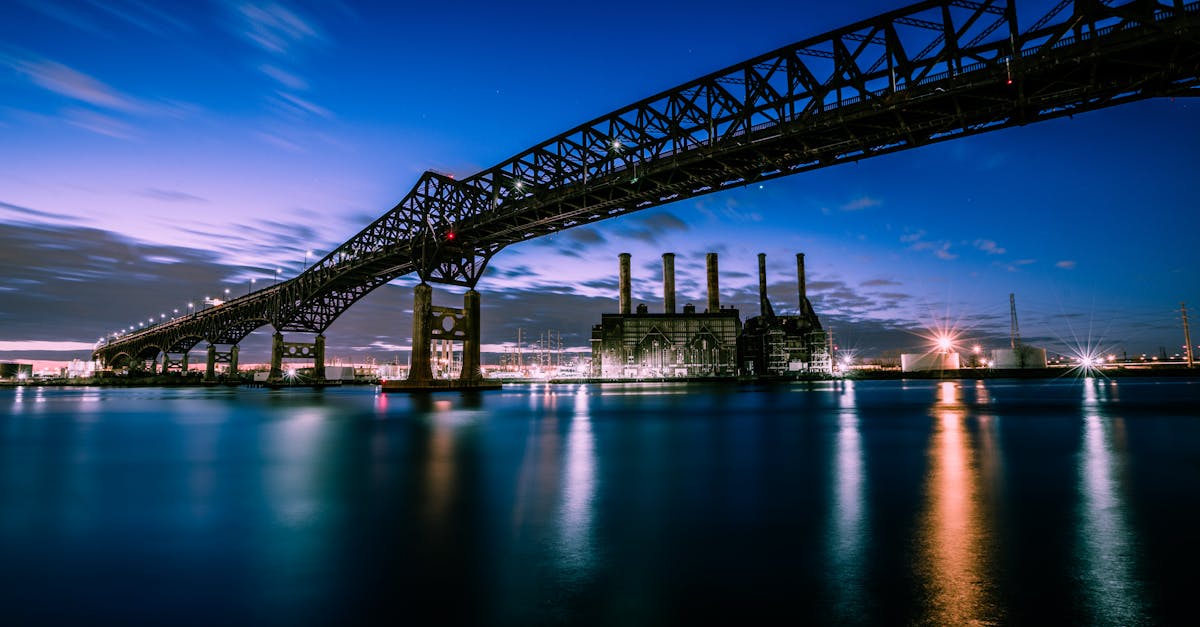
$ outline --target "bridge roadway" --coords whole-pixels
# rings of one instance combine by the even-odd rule
[[[324,331],[347,308],[373,290],[398,277],[417,272],[412,381],[419,385],[430,383],[429,344],[436,337],[464,342],[463,381],[479,380],[478,293],[473,290],[491,257],[505,246],[577,226],[724,189],[957,138],[1154,97],[1197,95],[1200,78],[1200,2],[1176,0],[1063,0],[1023,31],[1018,28],[1016,3],[1004,0],[927,0],[770,52],[663,92],[576,127],[462,180],[426,171],[399,204],[295,278],[214,307],[137,332],[111,337],[97,345],[94,356],[112,366],[143,364],[162,355],[163,369],[185,367],[188,350],[207,340],[209,377],[217,361],[236,362],[236,345],[253,330],[269,324],[275,329],[271,377],[280,378],[283,358],[313,358],[322,377]],[[432,307],[430,282],[470,287],[463,309]],[[315,334],[313,342],[283,342],[283,332]]]

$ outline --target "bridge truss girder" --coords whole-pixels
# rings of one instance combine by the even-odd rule
[[[1200,73],[1200,3],[1177,0],[1133,0],[1114,6],[1100,0],[1064,0],[1022,33],[1018,28],[1015,5],[1005,0],[928,0],[767,53],[638,102],[570,130],[463,180],[427,171],[400,203],[296,278],[176,322],[120,339],[102,351],[141,343],[170,344],[162,338],[202,337],[234,344],[259,325],[272,324],[277,330],[321,333],[355,301],[397,277],[416,272],[422,281],[474,287],[492,257],[505,246],[573,227],[728,188],[946,140],[1156,96],[1195,94]]]

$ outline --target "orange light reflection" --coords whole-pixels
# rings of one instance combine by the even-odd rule
[[[983,477],[982,468],[991,476],[998,462],[992,420],[985,418],[980,420],[982,445],[976,450],[969,434],[967,409],[958,403],[957,383],[945,382],[940,385],[935,414],[937,420],[929,452],[930,463],[926,483],[926,503],[920,526],[918,568],[931,603],[926,623],[943,625],[960,625],[1002,622],[994,597],[987,568],[991,551],[990,517],[984,508],[986,485],[991,477]]]

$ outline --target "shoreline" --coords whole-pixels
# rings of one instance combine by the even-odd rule
[[[497,385],[510,384],[617,384],[642,383],[734,383],[744,385],[774,385],[807,382],[848,380],[857,381],[884,380],[958,380],[1003,379],[1033,380],[1092,376],[1104,378],[1200,378],[1200,368],[1192,369],[1177,367],[1143,368],[1118,368],[1093,369],[1086,373],[1077,368],[1009,369],[969,369],[913,372],[891,371],[852,371],[841,376],[743,377],[675,377],[630,379],[578,378],[550,378],[544,379],[524,378],[484,379]],[[316,383],[301,383],[265,386],[261,382],[245,381],[225,381],[208,382],[192,377],[147,377],[134,379],[121,378],[6,381],[0,383],[0,388],[37,387],[212,387],[317,388],[347,386],[380,386],[379,381],[347,381]]]

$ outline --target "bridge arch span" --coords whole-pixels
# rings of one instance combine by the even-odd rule
[[[1049,13],[1022,29],[1016,18],[1018,0],[925,0],[757,56],[667,90],[566,131],[462,180],[427,171],[393,208],[296,277],[183,319],[114,339],[109,346],[138,346],[147,339],[200,333],[211,340],[234,344],[262,325],[272,324],[277,332],[323,333],[346,309],[369,292],[398,277],[415,272],[426,282],[474,287],[492,255],[507,246],[567,229],[738,186],[931,144],[1156,97],[1200,94],[1200,2],[1180,0],[1060,0]]]

